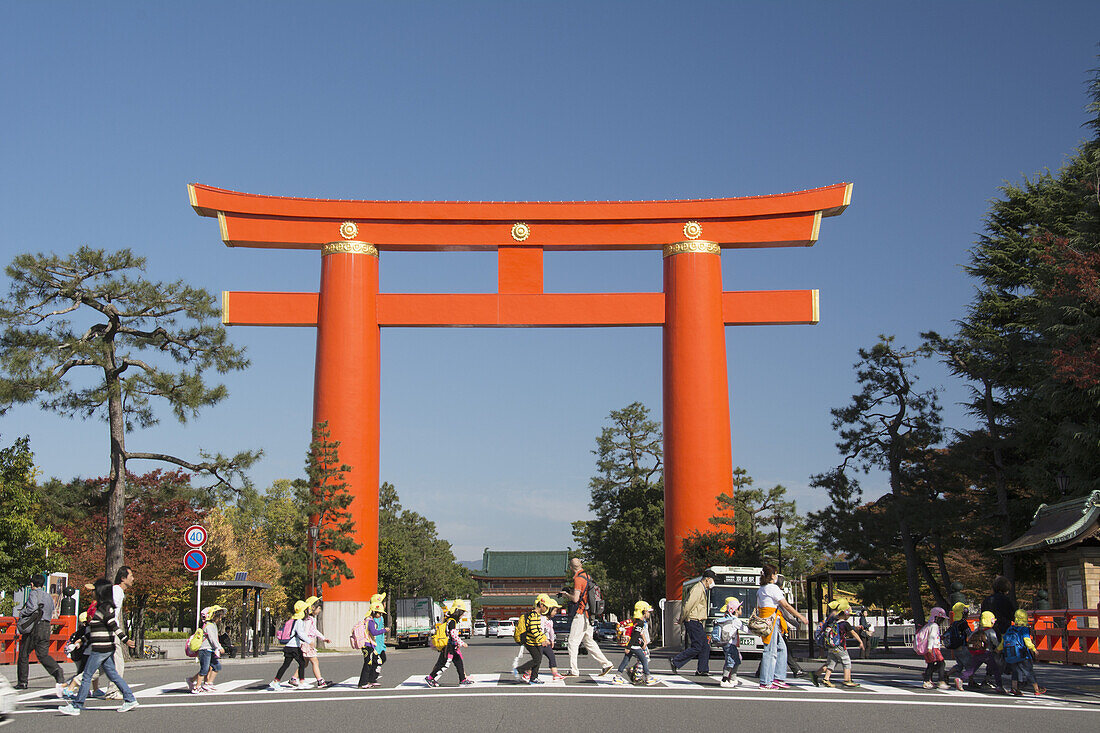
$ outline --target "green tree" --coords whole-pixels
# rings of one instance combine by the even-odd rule
[[[11,591],[26,584],[32,574],[49,570],[49,550],[61,545],[62,537],[47,524],[40,525],[38,521],[37,493],[34,486],[33,454],[29,446],[29,437],[20,437],[10,446],[0,449],[0,589]]]
[[[849,405],[832,410],[834,429],[839,431],[838,449],[844,457],[842,467],[853,464],[868,472],[873,467],[886,471],[889,482],[888,498],[880,503],[891,527],[896,527],[898,541],[905,559],[909,603],[914,619],[923,624],[924,616],[920,581],[921,565],[913,523],[916,515],[914,499],[915,470],[927,456],[927,451],[942,440],[940,408],[935,391],[917,391],[913,367],[916,361],[929,353],[926,347],[914,350],[894,347],[892,337],[880,336],[880,340],[870,349],[859,349],[860,360],[854,365],[860,387]]]
[[[223,373],[248,367],[242,351],[228,342],[213,295],[181,282],[152,282],[140,276],[146,261],[126,249],[113,253],[83,247],[68,257],[42,253],[17,255],[6,271],[11,280],[10,294],[0,304],[0,415],[16,403],[37,402],[41,408],[71,417],[104,418],[108,425],[110,470],[107,508],[106,573],[110,576],[123,564],[127,461],[141,459],[164,461],[212,476],[215,487],[226,488],[259,454],[244,451],[231,458],[202,452],[198,463],[163,453],[129,451],[125,442],[128,432],[157,424],[152,398],[163,400],[181,423],[197,415],[201,408],[216,404],[228,396],[224,385],[207,386],[202,375],[210,369]],[[74,373],[87,373],[92,379],[75,384],[71,381]]]
[[[650,419],[648,408],[637,402],[609,414],[610,425],[603,428],[596,441],[597,473],[590,481],[591,500],[589,506],[596,519],[573,522],[573,535],[588,563],[594,578],[601,583],[610,608],[625,612],[639,598],[659,599],[664,593],[664,513],[662,463],[662,436],[659,423]]]
[[[458,564],[454,556],[450,543],[438,537],[435,524],[418,513],[403,508],[394,485],[384,481],[379,491],[379,588],[388,593],[387,598],[411,596],[429,596],[437,599],[450,598],[472,598],[478,595],[477,586],[467,569]]]
[[[284,587],[296,598],[315,593],[316,586],[337,586],[342,580],[354,577],[344,557],[355,553],[363,546],[354,540],[355,526],[349,509],[353,498],[344,476],[352,467],[339,462],[339,441],[331,441],[327,423],[321,422],[314,427],[305,465],[307,478],[295,480],[292,484],[295,504],[298,509],[291,523],[291,533],[279,554]],[[313,562],[315,582],[310,582],[310,545],[305,541],[311,524],[319,527]]]

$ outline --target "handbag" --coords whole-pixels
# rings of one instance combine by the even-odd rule
[[[21,634],[29,634],[36,631],[38,624],[42,619],[44,615],[44,604],[39,602],[37,610],[26,616],[21,615],[17,623],[17,631]]]
[[[775,614],[766,618],[760,616],[755,609],[747,621],[746,624],[750,632],[758,636],[764,637],[771,634],[774,624]]]

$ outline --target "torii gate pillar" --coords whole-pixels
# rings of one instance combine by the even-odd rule
[[[730,489],[732,478],[729,400],[722,298],[720,247],[716,243],[700,240],[669,245],[664,248],[665,321],[663,331],[663,402],[666,600],[680,600],[682,580],[688,575],[682,565],[682,541],[695,530],[707,530],[717,494]]]
[[[314,425],[326,422],[331,440],[339,442],[338,455],[340,462],[352,467],[345,479],[354,489],[350,512],[356,528],[356,538],[366,550],[345,557],[356,582],[325,588],[325,614],[329,629],[348,629],[367,614],[370,594],[376,593],[378,573],[378,515],[380,424],[380,330],[377,315],[378,273],[378,251],[373,245],[357,241],[327,243],[323,248],[318,302],[314,405]]]

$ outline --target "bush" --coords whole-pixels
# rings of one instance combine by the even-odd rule
[[[192,635],[188,632],[173,632],[149,631],[145,635],[146,640],[161,639],[187,639]]]

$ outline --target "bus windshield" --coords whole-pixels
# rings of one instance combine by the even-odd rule
[[[715,585],[710,591],[710,604],[709,615],[713,617],[724,615],[722,611],[728,597],[737,597],[742,604],[739,610],[739,617],[747,619],[756,608],[756,599],[758,587],[734,586]]]

